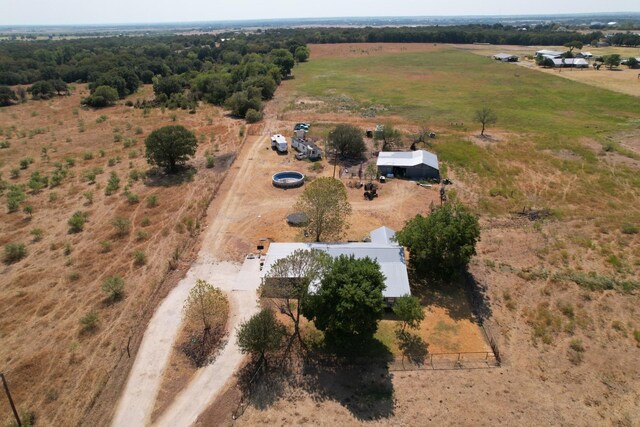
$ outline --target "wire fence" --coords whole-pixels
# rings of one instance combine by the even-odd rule
[[[485,351],[483,352],[471,352],[431,353],[427,354],[423,361],[418,362],[401,358],[397,358],[393,361],[389,363],[389,371],[420,370],[438,370],[461,369],[479,369],[494,368],[500,365],[492,351]]]

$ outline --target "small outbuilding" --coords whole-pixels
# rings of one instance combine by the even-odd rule
[[[519,58],[517,55],[515,55],[504,53],[499,53],[494,55],[493,54],[493,59],[503,62],[518,62]]]
[[[377,164],[379,173],[383,176],[392,176],[418,180],[421,179],[433,179],[440,180],[438,159],[435,154],[422,150],[406,152],[380,152],[378,157]]]

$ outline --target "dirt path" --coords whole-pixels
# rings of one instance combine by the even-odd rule
[[[152,318],[145,334],[112,422],[113,426],[149,425],[151,415],[167,363],[180,327],[183,305],[189,291],[197,279],[202,278],[210,281],[229,294],[232,317],[231,321],[232,331],[240,321],[252,314],[256,304],[255,281],[247,280],[240,281],[236,276],[239,270],[239,264],[219,260],[227,258],[220,251],[230,225],[234,223],[234,213],[242,210],[242,198],[238,197],[238,187],[245,183],[242,177],[250,176],[247,170],[255,153],[266,141],[265,135],[248,142],[247,148],[242,151],[237,163],[224,180],[231,185],[226,188],[224,182],[221,192],[211,206],[208,214],[210,220],[197,261],[192,266],[187,274],[165,299]],[[167,411],[167,417],[182,413],[186,410],[193,411],[194,406],[201,409],[193,413],[193,421],[233,374],[242,357],[235,344],[235,337],[231,336],[215,363],[199,373],[187,388]],[[164,413],[159,424],[164,425]],[[215,371],[215,381],[210,381]]]

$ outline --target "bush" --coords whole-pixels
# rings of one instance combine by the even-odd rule
[[[139,203],[139,196],[133,193],[127,192],[126,195],[127,200],[129,204],[135,204]]]
[[[100,242],[101,248],[102,248],[102,252],[105,253],[110,252],[112,248],[112,242],[108,240],[105,240]]]
[[[116,230],[116,234],[121,237],[126,235],[129,231],[130,226],[130,222],[127,218],[121,217],[116,217],[112,220],[112,224]]]
[[[147,260],[144,251],[140,250],[137,250],[133,252],[134,264],[136,266],[141,266],[145,265]]]
[[[93,154],[90,152],[85,152],[83,156],[83,158],[85,161],[92,160],[93,158]]]
[[[247,123],[256,123],[262,120],[263,116],[261,112],[256,110],[252,108],[251,108],[247,110],[245,118],[246,118]]]
[[[24,258],[27,254],[25,245],[20,243],[10,243],[5,245],[5,254],[4,259],[5,263],[9,264],[14,263]]]
[[[213,168],[215,165],[215,157],[212,155],[208,155],[205,157],[206,161],[206,168]]]
[[[82,332],[89,332],[93,331],[97,328],[99,319],[97,313],[93,310],[80,318],[80,323],[82,328]]]
[[[150,225],[151,223],[150,217],[146,216],[142,218],[141,222],[141,226],[145,227]]]
[[[43,233],[42,229],[38,228],[34,228],[36,229],[31,230],[30,234],[32,235],[34,243],[39,241],[42,240],[43,234]]]
[[[122,277],[116,275],[108,277],[102,282],[101,288],[107,295],[108,301],[112,303],[121,300],[124,295],[124,291],[125,283]]]
[[[68,221],[69,228],[69,233],[78,233],[82,231],[85,223],[86,223],[88,215],[86,212],[76,211]]]
[[[156,207],[158,203],[157,202],[158,200],[157,195],[153,194],[147,197],[147,207],[150,208]]]
[[[105,193],[107,196],[112,194],[118,190],[120,182],[120,180],[116,172],[111,172],[107,185],[105,189]]]
[[[140,241],[145,240],[149,238],[149,233],[146,231],[142,230],[138,230],[136,233],[136,240]]]
[[[621,232],[624,234],[639,234],[640,230],[636,225],[630,223],[626,223],[621,226]]]

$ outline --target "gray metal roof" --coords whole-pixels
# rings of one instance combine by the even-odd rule
[[[435,154],[422,150],[415,150],[417,151],[401,152],[380,152],[378,156],[377,163],[377,167],[384,166],[410,167],[424,164],[433,168],[439,171],[439,165],[437,156]]]
[[[380,244],[394,244],[395,231],[385,226],[382,226],[370,232],[371,243]]]
[[[494,55],[493,54],[493,58],[503,60],[501,59],[518,58],[518,56],[516,55],[504,53],[499,53]]]
[[[368,257],[378,262],[382,273],[385,277],[386,288],[382,291],[385,298],[395,298],[412,293],[410,290],[403,247],[391,244],[379,244],[371,242],[355,243],[271,243],[267,252],[262,270],[261,276],[265,277],[277,260],[290,255],[297,249],[308,250],[315,249],[323,251],[333,257],[339,257],[340,255],[353,256],[357,259]],[[316,291],[318,284],[313,282],[310,286],[310,292]]]

